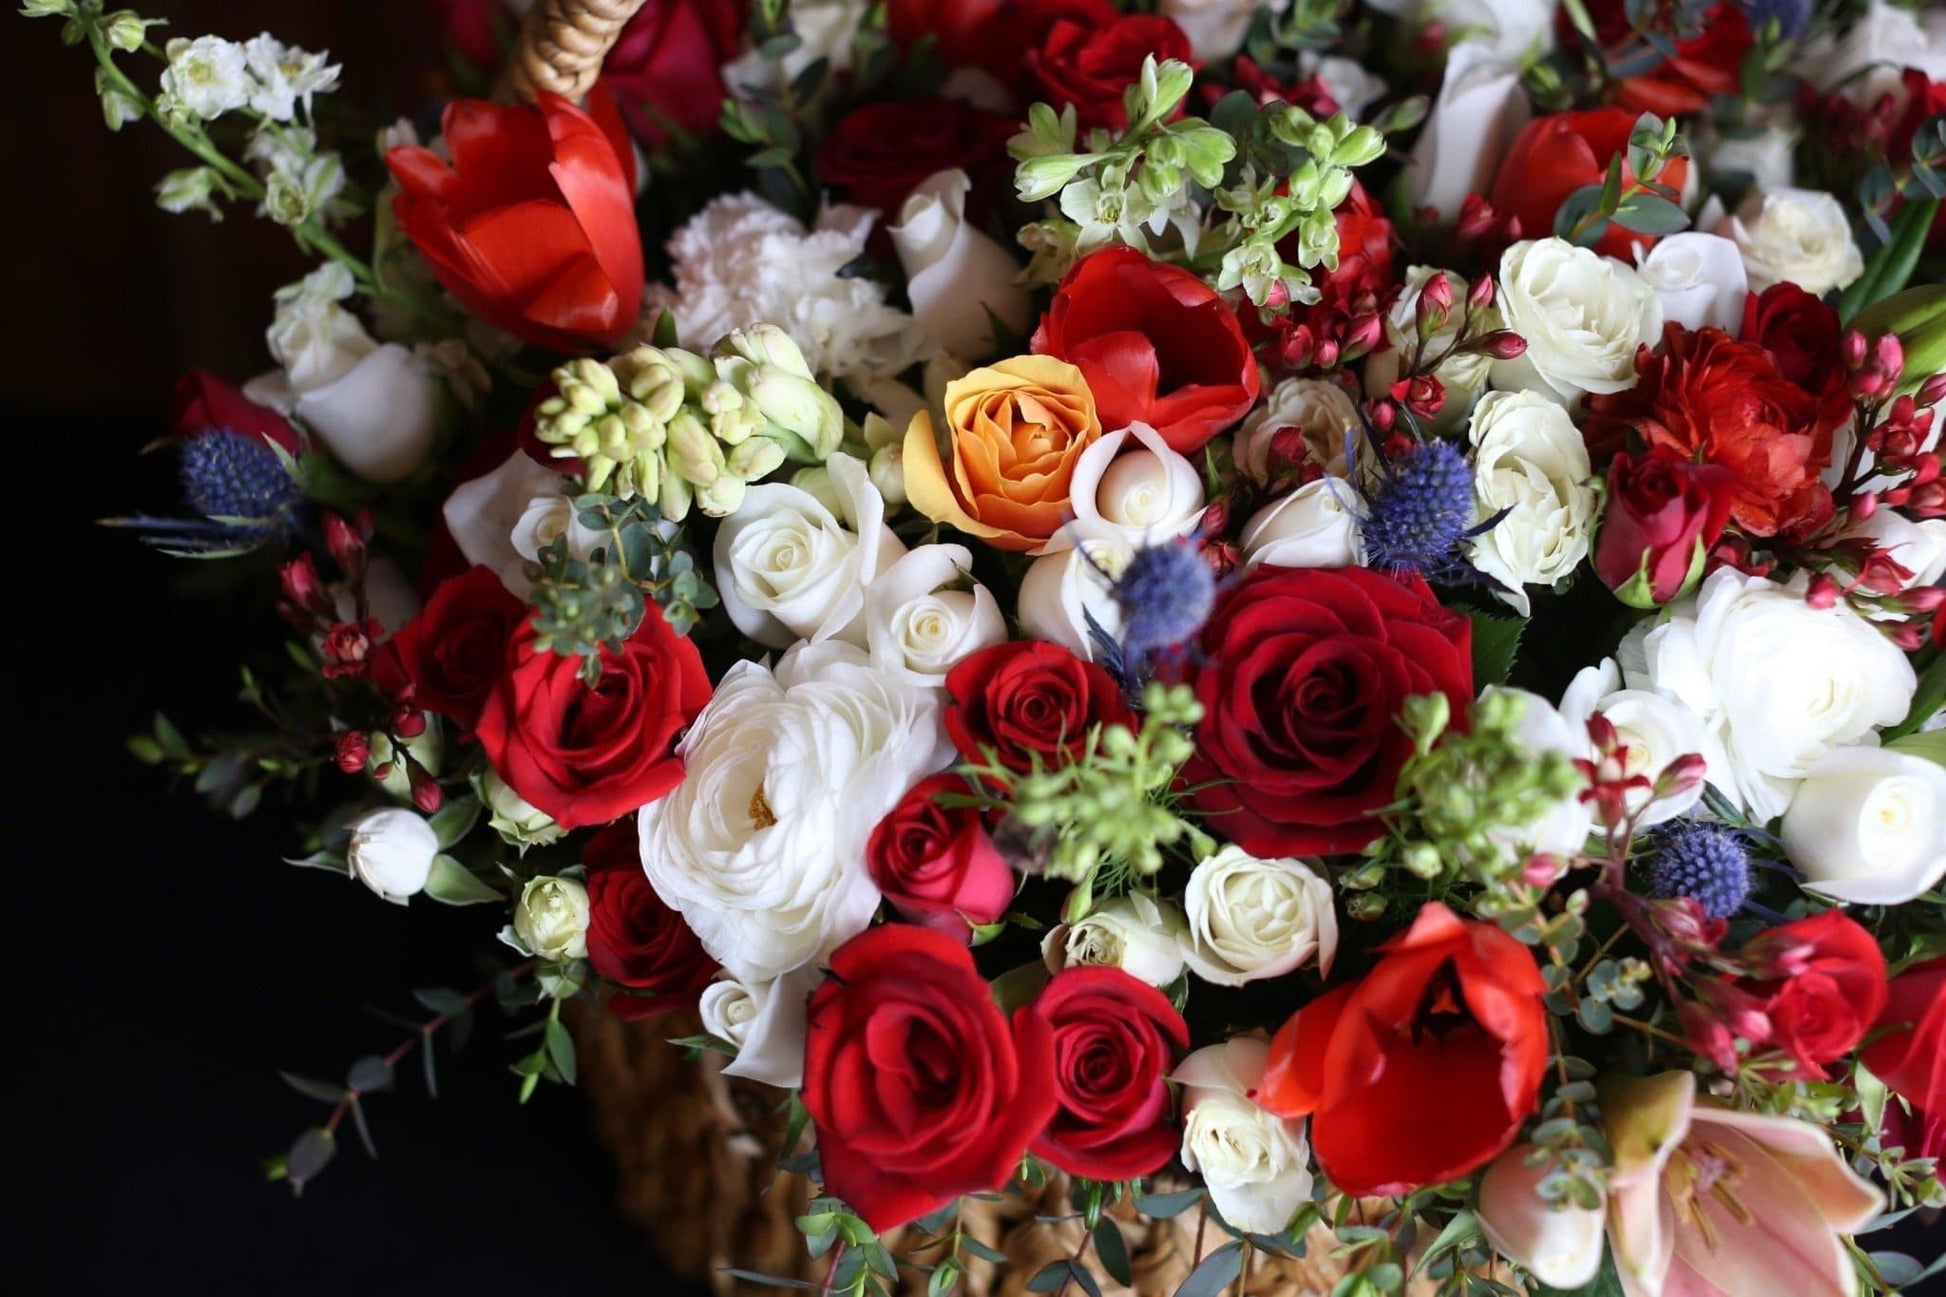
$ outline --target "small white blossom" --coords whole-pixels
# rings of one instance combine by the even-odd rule
[[[310,116],[314,95],[336,89],[340,66],[327,63],[328,53],[312,53],[294,46],[287,46],[265,32],[243,44],[244,59],[255,80],[249,94],[249,107],[274,121],[283,122],[293,119],[297,103],[302,102],[306,117]]]
[[[202,119],[213,119],[248,104],[253,88],[243,46],[210,35],[190,40],[178,39],[169,42],[166,51],[170,63],[161,76],[161,89],[173,102]]]

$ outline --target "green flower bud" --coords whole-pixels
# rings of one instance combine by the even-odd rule
[[[735,512],[743,503],[747,492],[747,483],[739,477],[724,473],[708,484],[698,487],[695,494],[696,504],[706,516],[723,517]]]
[[[32,18],[41,17],[68,17],[76,11],[72,0],[24,0],[19,11],[24,16]]]
[[[754,368],[742,388],[770,424],[767,434],[781,439],[789,456],[803,461],[820,463],[836,451],[844,435],[844,415],[835,398],[815,382],[778,367],[761,365]]]
[[[722,475],[726,466],[723,448],[696,415],[685,408],[667,426],[667,459],[670,470],[697,487],[710,485]]]
[[[725,362],[736,357],[752,365],[772,367],[810,381],[814,376],[797,344],[784,330],[772,324],[760,323],[747,329],[733,331],[718,342],[713,354],[717,361],[717,373],[732,383],[738,380],[723,372]]]
[[[488,812],[490,826],[505,841],[523,853],[530,847],[548,845],[560,839],[566,832],[549,816],[523,799],[490,768],[479,777],[479,793]]]
[[[264,214],[275,223],[289,227],[302,225],[312,214],[311,198],[296,181],[282,172],[273,172],[266,181],[262,207]]]
[[[1387,902],[1385,898],[1369,891],[1353,895],[1347,901],[1345,907],[1348,917],[1361,922],[1371,922],[1383,917],[1387,908]]]
[[[786,457],[782,448],[775,442],[765,438],[753,438],[734,445],[726,457],[726,464],[731,475],[747,483],[755,482],[767,476],[783,464]]]
[[[115,49],[122,52],[133,52],[139,50],[146,40],[145,30],[148,24],[133,12],[124,10],[108,16],[103,27],[105,39]]]
[[[1416,842],[1407,846],[1401,855],[1401,862],[1406,870],[1421,879],[1430,880],[1437,878],[1444,872],[1444,865],[1437,847],[1425,842]]]
[[[872,484],[880,493],[889,509],[895,510],[908,501],[903,474],[903,448],[901,444],[883,445],[873,452],[868,464],[868,471]]]
[[[210,167],[196,167],[168,173],[156,186],[156,202],[162,210],[176,214],[197,210],[208,211],[213,219],[221,220],[221,213],[213,199],[219,177]]]
[[[1378,886],[1384,881],[1386,870],[1382,863],[1372,862],[1362,866],[1346,875],[1340,881],[1340,886],[1344,889],[1357,892],[1369,891]]]
[[[800,469],[791,476],[790,484],[810,495],[834,515],[842,517],[844,502],[827,468],[820,465]]]
[[[1018,197],[1025,203],[1035,203],[1043,201],[1059,192],[1080,173],[1090,160],[1090,155],[1063,153],[1031,158],[1022,162],[1016,172],[1015,182]]]
[[[96,89],[100,96],[104,120],[109,130],[118,132],[124,124],[141,119],[145,111],[142,102],[115,83],[108,76],[105,69],[97,68],[95,78]]]

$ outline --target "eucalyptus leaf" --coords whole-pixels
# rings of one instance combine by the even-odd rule
[[[383,1058],[373,1054],[357,1059],[350,1067],[347,1077],[347,1086],[364,1093],[390,1089],[394,1081],[393,1067]]]
[[[319,1126],[302,1132],[286,1155],[286,1172],[295,1192],[301,1193],[303,1185],[320,1173],[336,1155],[336,1141],[331,1132]]]
[[[335,1106],[344,1096],[345,1087],[281,1070],[278,1075],[289,1086],[305,1096]]]
[[[1213,1251],[1198,1264],[1176,1291],[1175,1297],[1215,1297],[1236,1280],[1241,1273],[1243,1262],[1243,1243],[1234,1240]]]
[[[1112,1218],[1105,1215],[1097,1222],[1094,1231],[1094,1241],[1096,1253],[1109,1276],[1122,1285],[1129,1285],[1132,1281],[1132,1268],[1125,1241],[1119,1227]]]

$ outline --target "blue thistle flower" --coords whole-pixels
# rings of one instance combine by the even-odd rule
[[[1463,454],[1450,443],[1438,440],[1412,445],[1390,462],[1384,482],[1368,498],[1368,515],[1360,531],[1372,567],[1393,571],[1410,570],[1426,576],[1443,575],[1464,566],[1458,547],[1467,538],[1474,507],[1472,472]]]
[[[1216,591],[1215,577],[1194,541],[1174,540],[1139,548],[1112,586],[1112,594],[1122,614],[1122,651],[1131,670],[1137,671],[1150,654],[1187,642],[1199,631],[1211,613]]]
[[[1744,836],[1730,828],[1699,822],[1676,823],[1658,835],[1647,865],[1651,894],[1660,898],[1688,897],[1697,901],[1710,918],[1727,919],[1746,907],[1752,889],[1751,864]]]
[[[253,538],[284,529],[289,511],[300,500],[301,490],[275,452],[261,437],[214,429],[190,439],[180,447],[179,478],[186,501],[195,512],[209,519],[245,519],[249,522],[223,524],[236,538]]]

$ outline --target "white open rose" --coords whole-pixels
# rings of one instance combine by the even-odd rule
[[[1946,877],[1946,767],[1912,752],[1856,745],[1831,751],[1813,765],[1797,789],[1782,822],[1781,838],[1790,862],[1805,874],[1807,888],[1840,902],[1871,905],[1901,905],[1934,888]]]
[[[1070,504],[1082,531],[1098,525],[1117,529],[1131,545],[1143,546],[1192,533],[1201,519],[1206,501],[1201,474],[1189,459],[1170,448],[1150,424],[1140,423],[1099,437],[1075,461],[1070,484]],[[1076,542],[1070,528],[1063,528],[1046,545],[1049,552],[1070,547]]]
[[[1507,249],[1500,261],[1498,302],[1507,326],[1526,340],[1527,349],[1519,358],[1492,362],[1491,381],[1497,388],[1536,391],[1567,404],[1589,393],[1612,393],[1632,386],[1636,378],[1635,357],[1638,345],[1658,339],[1662,322],[1661,305],[1653,287],[1631,267],[1556,237],[1518,242]]]
[[[697,1009],[705,1032],[736,1047],[737,1056],[723,1067],[724,1074],[792,1090],[801,1086],[807,1030],[808,997],[823,977],[816,969],[806,967],[772,980],[746,984],[724,973],[702,991]]]
[[[1863,273],[1864,263],[1843,205],[1830,193],[1792,188],[1780,188],[1747,196],[1727,225],[1728,233],[1742,255],[1750,290],[1759,293],[1778,283],[1793,282],[1816,297],[1849,285]]]
[[[1734,333],[1740,329],[1748,283],[1742,255],[1734,242],[1715,234],[1685,231],[1663,237],[1644,253],[1641,244],[1636,244],[1640,275],[1652,285],[1660,301],[1665,321],[1673,321],[1690,330],[1712,327]]]
[[[534,588],[525,572],[524,557],[515,539],[534,501],[562,497],[563,477],[518,449],[492,471],[458,485],[444,504],[443,517],[456,545],[469,564],[491,567],[511,593],[525,600]]]
[[[1388,346],[1366,360],[1364,389],[1369,397],[1383,397],[1399,377],[1404,349],[1413,338],[1419,337],[1425,357],[1442,356],[1432,373],[1446,391],[1440,409],[1421,425],[1428,432],[1441,435],[1460,426],[1467,418],[1489,380],[1493,360],[1484,354],[1454,350],[1467,315],[1463,306],[1469,288],[1464,278],[1454,272],[1429,266],[1410,267],[1401,291],[1385,314],[1383,326]],[[1446,279],[1456,305],[1443,325],[1419,336],[1417,310],[1425,289],[1436,278]],[[1499,326],[1498,310],[1490,307],[1477,318],[1478,327],[1490,330]]]
[[[862,462],[848,455],[834,455],[825,463],[818,493],[790,483],[769,483],[750,488],[738,509],[723,520],[712,550],[723,608],[742,632],[767,647],[784,648],[801,639],[818,641],[835,637],[863,645],[864,592],[868,584],[902,555],[905,549],[884,522],[884,502]]]
[[[529,880],[524,886],[514,910],[513,925],[515,932],[531,953],[545,960],[558,961],[584,958],[587,953],[586,936],[590,918],[590,903],[585,884],[573,878],[542,876]]]
[[[865,595],[866,635],[874,660],[918,686],[940,686],[953,666],[975,652],[1007,640],[1005,619],[989,590],[970,578],[972,556],[965,546],[933,543],[909,551],[870,584]]]
[[[584,560],[606,540],[605,534],[587,526],[580,521],[570,496],[559,493],[538,495],[530,500],[515,524],[509,539],[514,551],[529,562],[539,562],[540,554],[557,540],[565,537],[567,550],[571,557]],[[673,524],[664,524],[673,533]]]
[[[951,757],[936,691],[916,687],[875,664],[864,651],[837,640],[793,646],[771,671],[749,660],[733,664],[678,749],[686,770],[676,790],[639,811],[638,821],[645,872],[663,902],[682,913],[711,956],[747,985],[817,962],[869,924],[880,900],[865,863],[865,847],[871,831],[911,785],[945,766]]]
[[[1319,465],[1334,476],[1348,477],[1348,443],[1361,422],[1354,398],[1339,384],[1322,379],[1284,379],[1273,388],[1263,403],[1245,419],[1234,440],[1233,457],[1240,472],[1259,484],[1269,481],[1272,444],[1281,431],[1293,428],[1299,435],[1305,461]]]
[[[1597,512],[1597,494],[1585,442],[1563,406],[1533,392],[1492,392],[1483,397],[1472,416],[1468,437],[1474,448],[1474,498],[1480,519],[1500,518],[1492,527],[1468,542],[1469,558],[1480,571],[1500,584],[1494,593],[1525,617],[1531,610],[1526,584],[1554,585],[1567,579],[1587,555]]]
[[[1726,760],[1718,743],[1707,732],[1700,717],[1672,696],[1647,689],[1622,688],[1621,670],[1612,658],[1578,673],[1563,696],[1559,710],[1576,739],[1586,739],[1588,718],[1599,712],[1615,729],[1618,743],[1627,750],[1624,774],[1654,780],[1676,759],[1693,753],[1705,759],[1705,780],[1711,778],[1711,753],[1718,767]],[[1687,791],[1656,801],[1650,788],[1635,788],[1625,794],[1626,809],[1644,826],[1658,825],[1685,814],[1701,800],[1705,788],[1701,780]],[[1577,754],[1592,759],[1596,755],[1592,740],[1585,740],[1585,751]]]
[[[1253,1233],[1279,1234],[1300,1206],[1310,1201],[1313,1179],[1304,1122],[1279,1117],[1258,1106],[1250,1097],[1261,1086],[1269,1045],[1258,1039],[1238,1037],[1194,1051],[1175,1070],[1171,1078],[1183,1087],[1183,1138],[1181,1155],[1185,1168],[1202,1176],[1212,1201],[1230,1226]]]
[[[1339,934],[1331,885],[1307,862],[1293,858],[1258,859],[1234,845],[1226,845],[1194,867],[1185,888],[1184,905],[1187,927],[1182,939],[1184,962],[1197,977],[1214,984],[1232,986],[1282,975],[1313,964],[1328,975]]]
[[[345,855],[351,874],[383,899],[403,906],[409,897],[423,891],[440,848],[438,836],[422,816],[402,808],[382,808],[363,813],[347,824],[350,836]]]
[[[1246,567],[1266,566],[1292,568],[1342,567],[1362,565],[1364,558],[1360,529],[1361,505],[1351,486],[1338,478],[1323,477],[1262,508],[1247,522],[1238,539]]]
[[[997,317],[1016,333],[1024,332],[1033,319],[1033,302],[1027,291],[1016,284],[1021,267],[1011,253],[966,219],[965,204],[972,182],[962,169],[938,172],[915,187],[900,209],[898,222],[887,231],[903,270],[915,322],[940,348],[964,360],[982,360],[998,351],[991,318]]]
[[[1521,84],[1520,65],[1504,56],[1492,39],[1470,36],[1447,50],[1441,88],[1409,160],[1405,174],[1408,195],[1413,208],[1433,207],[1445,225],[1454,223],[1468,194],[1490,194],[1501,162],[1530,115],[1529,99]]]
[[[1112,595],[1112,581],[1133,558],[1134,548],[1119,530],[1102,524],[1087,525],[1075,522],[1062,529],[1072,548],[1035,558],[1022,580],[1016,613],[1021,629],[1030,637],[1059,643],[1086,660],[1094,660],[1097,651],[1089,623],[1090,617],[1108,636],[1120,638],[1123,617]]]
[[[1182,977],[1184,966],[1181,944],[1186,919],[1172,901],[1160,901],[1140,892],[1130,892],[1102,903],[1076,924],[1061,924],[1049,930],[1042,943],[1043,958],[1051,973],[1072,965],[1117,967],[1151,986],[1165,987]]]

